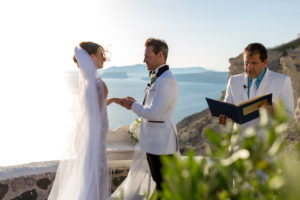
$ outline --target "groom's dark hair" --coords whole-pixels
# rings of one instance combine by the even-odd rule
[[[161,50],[164,56],[165,60],[167,60],[168,52],[168,46],[164,40],[157,39],[153,38],[148,38],[145,43],[145,47],[153,46],[153,50],[156,55],[157,55]]]

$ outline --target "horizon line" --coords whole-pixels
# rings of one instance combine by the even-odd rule
[[[221,70],[208,68],[201,66],[189,66],[181,67],[175,66],[171,66],[171,68],[181,69],[184,68],[202,68],[206,70],[211,70],[221,72],[227,72],[229,71],[229,67],[225,70]],[[139,63],[137,64],[120,65],[116,65],[106,66],[103,68],[102,68],[103,70],[114,67],[119,68],[125,67],[129,67],[133,66],[142,65],[146,66],[146,64]]]

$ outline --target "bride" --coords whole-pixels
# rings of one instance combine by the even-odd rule
[[[118,103],[119,99],[115,98],[106,100],[108,90],[105,84],[101,78],[96,76],[97,69],[103,68],[103,63],[106,61],[105,52],[102,46],[92,42],[82,42],[75,49],[75,55],[73,58],[74,62],[78,65],[80,73],[79,78],[79,109],[77,123],[74,131],[69,141],[65,155],[66,159],[60,161],[55,179],[48,200],[104,200],[109,198],[110,188],[106,154],[106,138],[108,127],[107,111],[106,106],[113,102]]]
[[[105,84],[101,78],[96,76],[97,69],[103,68],[103,64],[106,60],[105,51],[102,46],[92,42],[82,42],[75,49],[75,56],[72,58],[79,68],[79,110],[77,116],[76,125],[67,146],[64,159],[60,161],[52,188],[49,195],[48,200],[104,200],[108,199],[112,200],[121,198],[125,200],[129,200],[144,199],[144,194],[151,195],[156,184],[152,180],[145,153],[136,144],[133,160],[127,177],[124,181],[114,193],[110,195],[110,179],[107,165],[106,144],[106,137],[108,129],[108,122],[106,105],[113,103],[122,104],[122,99],[116,98],[107,99],[108,90]]]

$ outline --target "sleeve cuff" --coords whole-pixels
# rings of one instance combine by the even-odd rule
[[[135,113],[137,114],[138,107],[138,103],[137,102],[133,102],[131,106],[131,110]]]

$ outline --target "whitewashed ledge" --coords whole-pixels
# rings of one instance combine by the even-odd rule
[[[44,162],[38,162],[20,165],[5,167],[0,167],[0,200],[45,200],[47,198],[52,186],[59,161],[48,161]],[[128,132],[129,126],[123,126],[113,131],[109,131],[107,138],[107,153],[108,163],[111,179],[111,188],[113,192],[121,182],[126,178],[133,156],[133,152],[135,143],[132,141]]]

